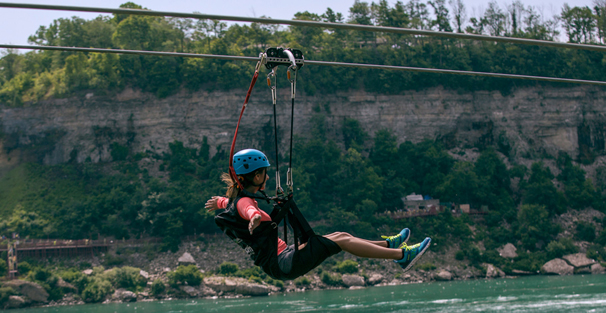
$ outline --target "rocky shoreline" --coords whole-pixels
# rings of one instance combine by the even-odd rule
[[[108,303],[200,298],[205,299],[250,297],[310,290],[337,289],[349,288],[354,289],[376,286],[389,286],[425,282],[476,279],[509,278],[527,275],[539,275],[604,274],[605,270],[602,264],[586,257],[585,253],[576,253],[551,260],[543,265],[538,273],[516,270],[508,275],[501,269],[491,264],[484,263],[479,266],[470,266],[465,262],[453,260],[453,251],[438,253],[428,251],[420,263],[407,273],[401,273],[401,269],[388,260],[378,260],[356,259],[350,255],[342,253],[327,261],[327,265],[311,272],[303,278],[292,281],[275,281],[271,283],[252,276],[248,278],[219,275],[216,268],[226,260],[233,261],[243,268],[250,268],[252,264],[245,255],[230,242],[220,237],[211,237],[202,242],[196,241],[183,243],[180,250],[175,253],[161,253],[145,265],[141,253],[135,252],[125,255],[125,247],[122,252],[130,269],[139,266],[136,278],[145,283],[133,291],[122,288],[114,288],[98,301],[83,298],[82,293],[73,285],[60,278],[56,285],[65,292],[61,300],[49,301],[49,293],[40,285],[35,282],[21,280],[5,281],[2,288],[11,288],[14,292],[4,304],[4,308],[18,308],[40,306],[78,305],[90,302]],[[191,285],[184,283],[177,285],[169,283],[171,275],[178,266],[194,266],[201,278],[200,284]],[[120,267],[104,270],[97,257],[74,261],[76,262],[90,262],[95,267],[80,272],[92,279],[97,279],[95,275],[111,275]],[[331,270],[331,265],[340,261],[356,260],[358,269],[353,273],[340,273]],[[514,244],[508,244],[499,249],[500,257],[514,259],[517,255]],[[158,280],[164,286],[161,293],[154,290]]]

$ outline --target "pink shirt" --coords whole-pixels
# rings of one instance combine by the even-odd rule
[[[261,221],[271,221],[271,217],[264,211],[258,208],[258,204],[256,200],[248,197],[243,197],[238,201],[237,205],[237,209],[240,216],[241,217],[246,220],[250,220],[256,215],[261,215]],[[217,202],[218,207],[222,209],[226,208],[229,202],[229,199],[224,197],[220,197]],[[278,237],[278,255],[285,250],[287,246],[285,242]]]

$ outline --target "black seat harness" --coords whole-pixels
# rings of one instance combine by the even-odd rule
[[[295,251],[299,250],[299,245],[307,242],[315,233],[295,203],[293,196],[292,161],[294,108],[297,72],[303,65],[303,55],[300,50],[277,48],[270,48],[260,55],[260,60],[257,64],[254,75],[242,108],[232,143],[229,159],[229,172],[232,178],[239,185],[240,189],[236,199],[231,200],[226,209],[215,217],[215,222],[222,230],[229,237],[245,250],[254,261],[255,265],[261,266],[266,273],[278,280],[286,276],[277,268],[277,249],[278,225],[284,220],[284,242],[288,245],[288,231],[289,225],[292,230],[294,238]],[[276,196],[270,197],[260,190],[261,195],[251,193],[244,190],[233,168],[232,160],[240,121],[249,99],[253,87],[258,77],[258,73],[261,65],[265,65],[271,71],[268,75],[267,81],[272,93],[274,109],[274,126],[276,150]],[[280,65],[288,65],[288,78],[291,83],[291,96],[292,104],[291,113],[290,158],[287,176],[287,193],[285,194],[280,185],[276,108],[276,98],[275,69]],[[243,197],[266,200],[270,204],[273,200],[273,209],[270,215],[271,221],[261,222],[251,235],[248,229],[249,222],[241,217],[237,210],[237,202]]]

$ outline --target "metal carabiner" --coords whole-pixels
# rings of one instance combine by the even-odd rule
[[[286,185],[288,189],[289,193],[291,193],[292,195],[293,189],[293,184],[292,173],[292,169],[289,167],[287,171],[287,180]]]
[[[267,78],[267,82],[268,86],[270,89],[272,94],[272,98],[273,104],[275,107],[277,100],[277,90],[276,88],[277,84],[277,80],[275,70],[275,68],[268,73]]]
[[[290,61],[292,64],[288,67],[287,74],[288,80],[290,81],[291,85],[291,98],[295,100],[296,88],[296,81],[298,69],[298,67],[296,63],[296,60],[292,52],[288,50],[284,50],[284,52],[288,57]],[[294,75],[290,74],[294,72]]]
[[[260,53],[259,56],[259,60],[257,64],[256,63],[255,72],[259,73],[261,66],[266,64],[267,60],[267,56],[266,53]]]

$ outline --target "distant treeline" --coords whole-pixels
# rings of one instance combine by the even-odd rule
[[[330,61],[353,62],[561,77],[606,81],[606,60],[603,53],[584,51],[416,36],[300,27],[284,27],[254,23],[250,25],[228,25],[219,21],[125,15],[115,15],[87,20],[78,17],[57,19],[50,26],[42,26],[28,39],[31,43],[41,45],[128,49],[256,56],[268,47],[283,46],[302,49],[307,59]],[[46,51],[18,54],[14,51],[4,51],[0,63],[0,103],[15,106],[49,97],[65,97],[80,91],[110,94],[129,86],[165,97],[184,87],[194,91],[203,88],[246,88],[255,64],[250,63],[181,58]],[[569,42],[601,44],[605,42],[606,20],[606,1],[598,0],[593,8],[563,6],[560,16],[542,16],[536,8],[515,1],[502,8],[493,0],[484,12],[472,17],[461,0],[451,0],[447,5],[445,0],[397,2],[391,6],[384,0],[374,4],[355,0],[347,17],[328,8],[325,13],[298,12],[293,19],[398,27],[549,40],[560,37],[558,29],[564,29]],[[364,88],[369,91],[396,95],[404,90],[441,86],[454,89],[471,90],[483,89],[507,91],[516,86],[534,85],[538,82],[462,76],[310,66],[304,68],[300,82],[306,92],[311,93]],[[121,8],[142,8],[129,1]]]

